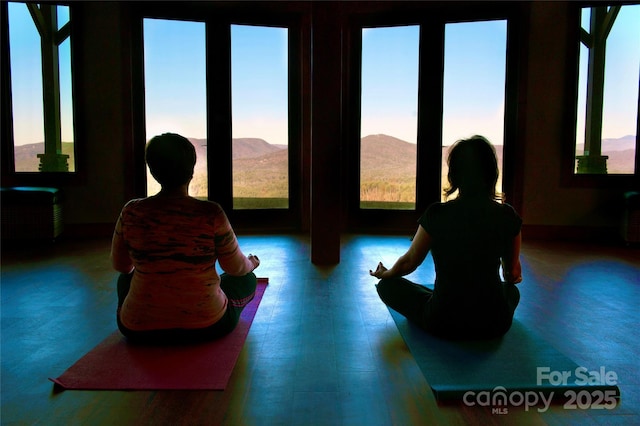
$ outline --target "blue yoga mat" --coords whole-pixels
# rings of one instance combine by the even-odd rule
[[[488,341],[448,341],[432,336],[394,310],[388,308],[404,340],[430,386],[437,400],[441,402],[463,401],[467,403],[476,403],[485,397],[492,397],[503,391],[507,397],[513,396],[513,402],[518,405],[520,396],[529,392],[532,399],[536,396],[550,398],[555,402],[572,403],[581,405],[599,403],[608,409],[621,395],[615,379],[598,366],[579,366],[517,320],[506,335],[500,339]]]

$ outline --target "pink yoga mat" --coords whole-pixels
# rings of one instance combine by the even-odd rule
[[[268,278],[258,278],[258,284],[254,299],[246,306],[234,331],[221,339],[205,343],[180,346],[140,346],[128,344],[123,336],[117,331],[110,335],[56,379],[49,379],[64,389],[91,390],[225,390],[268,282]]]

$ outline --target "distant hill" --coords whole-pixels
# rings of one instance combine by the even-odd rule
[[[247,158],[255,158],[287,148],[287,145],[278,145],[270,144],[263,139],[257,138],[234,138],[232,141],[232,159]],[[198,158],[202,155],[206,156],[207,143],[207,139],[188,138],[196,148]]]
[[[232,159],[237,159],[256,158],[277,152],[281,152],[283,148],[287,150],[287,146],[270,144],[263,139],[255,138],[236,138],[232,140]]]
[[[411,175],[415,176],[416,170],[416,162],[417,146],[397,138],[382,134],[364,136],[361,140],[361,172],[363,177],[379,179],[381,174],[388,177],[397,177]]]
[[[620,138],[606,138],[602,139],[602,151],[608,153],[612,151],[623,151],[633,149],[635,149],[636,143],[636,135],[627,135]],[[584,144],[576,144],[577,152],[584,152]]]
[[[636,136],[632,135],[628,135],[620,138],[606,138],[602,140],[602,155],[608,156],[607,165],[607,169],[609,173],[632,173],[634,169],[635,152],[636,142]],[[576,153],[579,155],[584,152],[584,144],[578,144],[576,147]]]
[[[363,137],[361,141],[361,178],[363,189],[363,198],[399,197],[403,200],[414,197],[415,191],[416,157],[417,151],[416,145],[388,135],[377,134]],[[286,197],[288,185],[288,150],[286,145],[276,145],[259,138],[237,138],[232,140],[233,148],[232,152],[234,187],[234,197]],[[635,142],[635,136],[626,136],[622,138],[603,140],[603,154],[609,156],[608,167],[610,173],[627,173],[633,169]],[[206,163],[207,139],[190,138],[196,149],[198,159],[192,189],[197,195],[206,196]],[[43,142],[15,147],[16,167],[18,171],[37,171],[39,162],[37,154],[43,151]],[[73,164],[73,143],[63,143],[63,152],[70,154],[70,165]],[[445,145],[442,149],[443,180],[449,146]],[[502,162],[503,147],[497,144],[496,151],[499,161]],[[149,193],[157,191],[157,184],[150,178]],[[578,145],[578,153],[584,149]]]
[[[608,156],[607,163],[607,172],[613,174],[624,174],[633,173],[634,167],[635,153],[635,149],[629,149],[625,150],[606,151],[602,154]]]
[[[14,147],[15,169],[18,172],[35,172],[39,171],[40,160],[37,156],[37,154],[44,153],[44,142],[29,144]],[[69,155],[68,161],[70,173],[71,172],[75,171],[75,160],[73,146],[73,142],[62,142],[62,153]]]

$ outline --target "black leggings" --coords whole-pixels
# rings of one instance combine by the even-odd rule
[[[520,299],[520,294],[516,285],[503,283],[503,290],[510,316],[493,325],[488,324],[484,327],[480,327],[480,319],[474,325],[481,328],[476,330],[472,329],[462,330],[452,324],[435,324],[428,313],[430,306],[429,302],[433,295],[433,290],[410,281],[405,278],[399,278],[382,279],[376,287],[381,300],[387,305],[424,329],[442,337],[455,339],[462,338],[491,338],[498,337],[507,332],[511,325],[512,318]]]
[[[170,329],[139,331],[131,330],[125,327],[120,320],[119,311],[129,291],[133,274],[121,274],[118,279],[117,287],[118,299],[118,307],[117,322],[119,330],[129,340],[133,342],[159,344],[197,342],[217,339],[231,332],[237,325],[241,314],[244,308],[254,297],[258,278],[251,272],[243,276],[234,276],[226,274],[221,275],[220,287],[226,295],[228,300],[227,308],[222,318],[209,327],[197,329]]]

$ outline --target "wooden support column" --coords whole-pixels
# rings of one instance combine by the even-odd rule
[[[590,32],[586,33],[582,29],[582,40],[589,49],[588,62],[585,131],[585,140],[584,155],[578,157],[578,173],[592,173],[607,174],[606,156],[602,156],[602,131],[606,44],[607,38],[620,9],[619,5],[608,10],[607,6],[591,7]]]
[[[231,89],[231,34],[230,26],[222,23],[207,23],[206,31],[207,51],[206,59],[207,99],[207,160],[209,165],[208,176],[208,192],[209,199],[218,202],[233,220],[232,166]]]
[[[332,265],[340,262],[340,219],[341,179],[340,175],[341,145],[341,100],[342,62],[341,43],[342,35],[341,16],[339,3],[331,2],[314,2],[312,20],[312,84],[311,145],[311,213],[310,218],[311,262],[318,265]]]
[[[59,63],[58,45],[68,36],[69,26],[65,26],[63,32],[58,30],[57,5],[41,4],[39,7],[30,2],[27,6],[31,14],[41,39],[41,58],[43,95],[44,143],[44,153],[37,155],[40,160],[40,171],[68,171],[68,155],[62,153],[61,126]]]

